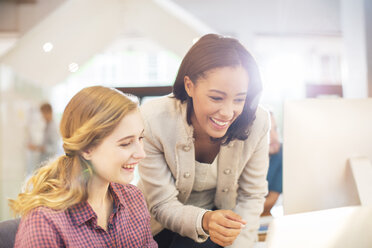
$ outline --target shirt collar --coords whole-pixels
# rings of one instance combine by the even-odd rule
[[[114,208],[116,208],[120,206],[123,207],[125,206],[125,201],[124,196],[121,192],[120,194],[120,190],[115,183],[110,183],[109,186],[109,190],[113,198]]]
[[[97,218],[96,214],[90,205],[87,201],[84,201],[77,204],[76,204],[69,208],[70,215],[74,218],[75,221],[79,226],[93,218]],[[110,183],[109,186],[109,191],[111,194],[113,198],[113,208],[116,209],[120,208],[125,206],[125,201],[123,195],[119,193],[119,189],[116,187],[114,183]]]
[[[74,220],[79,226],[91,219],[97,217],[95,212],[94,212],[92,208],[87,201],[84,201],[77,204],[76,204],[69,208],[70,215],[72,216]]]

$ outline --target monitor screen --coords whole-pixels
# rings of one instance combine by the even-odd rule
[[[355,183],[348,159],[365,155],[372,162],[372,99],[307,99],[286,102],[284,106],[283,141],[283,204],[284,214],[289,214],[355,205],[360,205],[360,201]]]

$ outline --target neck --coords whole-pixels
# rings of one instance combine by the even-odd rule
[[[111,196],[108,189],[109,187],[109,182],[104,182],[96,177],[94,174],[92,178],[89,182],[88,185],[88,202],[93,208],[93,209],[97,208],[101,208],[106,206],[112,202]]]
[[[109,184],[108,182],[105,182],[101,179],[94,175],[88,185],[88,202],[96,214],[97,216],[97,225],[101,227],[105,230],[108,230],[107,227],[110,216],[112,212],[113,200],[111,195],[108,190]]]

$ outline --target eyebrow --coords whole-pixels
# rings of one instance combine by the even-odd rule
[[[117,141],[118,143],[123,141],[127,139],[133,138],[136,136],[134,135],[129,135],[131,136],[127,136],[122,138]],[[141,133],[142,136],[144,133],[144,128]]]
[[[227,94],[225,92],[218,90],[214,89],[210,89],[212,90],[209,90],[209,92],[213,92],[221,94],[226,96]],[[237,94],[236,95],[236,96],[240,96],[245,95],[248,93],[246,92],[242,92]]]

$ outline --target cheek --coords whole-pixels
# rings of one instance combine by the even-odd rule
[[[128,150],[123,149],[119,151],[113,156],[117,157],[115,158],[118,163],[125,163],[130,158],[131,154]]]
[[[216,108],[210,105],[204,104],[205,105],[200,105],[200,106],[197,110],[193,110],[195,111],[195,114],[198,120],[200,121],[204,119],[207,119],[216,112],[218,111],[218,108]]]
[[[220,104],[212,102],[212,101],[205,97],[200,99],[195,99],[198,100],[193,102],[194,106],[194,110],[196,113],[205,114],[211,114],[215,112],[220,108]]]
[[[243,113],[244,105],[240,105],[236,107],[234,113],[235,111],[235,118],[236,118],[242,114]]]

